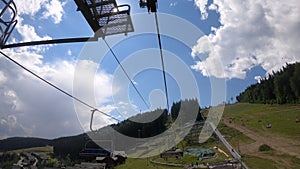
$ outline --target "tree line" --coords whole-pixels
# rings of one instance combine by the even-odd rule
[[[280,71],[274,72],[266,78],[262,79],[259,83],[251,85],[243,92],[239,94],[236,98],[238,102],[258,103],[263,104],[273,104],[300,103],[300,63],[296,63],[294,64],[286,64]]]
[[[117,124],[112,125],[113,128],[121,133],[131,137],[139,138],[145,138],[154,136],[159,134],[167,130],[170,125],[178,118],[180,118],[179,120],[183,122],[192,121],[194,122],[203,120],[200,112],[201,108],[200,107],[197,99],[188,99],[173,103],[169,113],[167,109],[156,109],[156,110],[137,115],[128,119]],[[148,123],[143,123],[149,121],[149,119],[156,119]]]

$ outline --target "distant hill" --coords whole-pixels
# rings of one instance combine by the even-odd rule
[[[279,71],[275,72],[267,78],[263,79],[258,83],[250,86],[243,92],[238,96],[236,98],[238,102],[250,103],[271,104],[277,104],[296,103],[300,103],[300,63],[293,64],[288,64]]]
[[[53,151],[56,156],[65,156],[69,154],[72,158],[78,158],[79,153],[83,148],[87,140],[89,140],[89,139],[86,134],[82,134],[80,135],[67,137],[63,137],[55,139],[49,140],[51,139],[32,138],[20,137],[15,137],[2,140],[0,140],[0,152],[4,152],[22,149],[37,147],[53,146]]]
[[[36,147],[45,147],[43,146],[51,145],[52,141],[47,139],[33,138],[15,137],[11,138],[5,139],[4,140],[0,140],[0,152],[10,151],[20,149]]]

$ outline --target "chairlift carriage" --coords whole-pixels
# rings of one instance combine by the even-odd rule
[[[17,9],[15,4],[13,0],[1,0],[1,4],[0,8],[1,9],[0,18],[0,29],[1,33],[0,46],[1,49],[8,48],[37,45],[47,44],[68,43],[80,42],[93,41],[98,41],[99,37],[105,38],[106,36],[124,33],[126,36],[128,32],[133,32],[134,30],[130,14],[130,6],[126,4],[122,5],[117,5],[116,0],[74,0],[78,8],[77,11],[81,12],[94,32],[94,36],[90,37],[78,38],[71,38],[63,39],[47,40],[39,41],[27,42],[12,44],[6,44],[7,41],[17,23],[16,17],[17,15]],[[1,6],[4,6],[3,9]]]

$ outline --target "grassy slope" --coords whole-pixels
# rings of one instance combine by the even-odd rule
[[[300,123],[295,122],[296,118],[300,118],[300,104],[296,105],[269,105],[257,104],[237,103],[239,104],[230,105],[226,106],[223,116],[226,118],[235,118],[237,123],[240,124],[244,123],[245,126],[250,129],[256,131],[265,131],[285,137],[293,139],[300,141]],[[271,129],[267,129],[266,126],[269,123],[273,124]]]
[[[19,154],[23,152],[34,152],[42,154],[47,154],[51,153],[49,154],[53,153],[53,147],[51,146],[46,146],[44,147],[37,147],[22,149],[14,150],[6,152],[9,153],[14,153]],[[3,154],[3,152],[0,152],[0,154]]]
[[[126,164],[115,167],[115,169],[179,169],[179,167],[171,167],[156,165],[151,164],[148,160],[147,162],[148,159],[132,159],[130,158],[126,160]]]
[[[22,149],[11,151],[9,152],[19,153],[26,152],[30,152],[45,153],[53,153],[53,147],[51,146],[46,146],[44,147],[36,147],[32,148]]]
[[[257,157],[251,156],[246,156],[244,157],[244,161],[248,166],[249,168],[258,169],[276,169],[276,166],[272,160],[269,160]]]
[[[237,123],[240,124],[244,123],[245,126],[250,129],[256,131],[265,131],[279,136],[286,137],[293,139],[300,140],[300,124],[295,122],[295,118],[300,118],[300,105],[271,105],[253,104],[240,103],[232,105],[227,105],[224,112],[223,117],[228,118],[235,118]],[[261,169],[291,168],[296,168],[300,167],[300,159],[284,154],[273,151],[269,151],[271,152],[266,152],[255,155],[244,155],[244,161],[250,168]],[[220,123],[218,127],[223,134],[229,136],[228,140],[235,148],[238,140],[245,143],[251,143],[254,141],[241,133],[235,130]],[[117,169],[137,168],[135,169],[144,168],[150,168],[148,169],[157,168],[167,168],[164,166],[155,166],[151,164],[147,165],[147,159],[130,159],[125,163],[127,164],[117,167]],[[217,144],[221,149],[226,150],[225,147],[215,142],[210,142],[202,145],[204,147],[211,148]],[[267,130],[265,126],[269,123],[272,123],[272,128]]]
[[[255,104],[239,103],[232,105],[227,105],[224,112],[223,117],[228,119],[235,118],[235,122],[248,128],[254,131],[261,132],[266,132],[274,135],[280,137],[288,138],[294,140],[300,141],[300,124],[295,122],[295,118],[300,118],[300,105],[271,105]],[[267,152],[263,152],[252,155],[245,155],[244,159],[246,164],[248,164],[250,168],[262,169],[269,168],[300,168],[300,159],[289,155],[274,151]],[[266,127],[268,123],[272,123],[272,128],[268,129]]]

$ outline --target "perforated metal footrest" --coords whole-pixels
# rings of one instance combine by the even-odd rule
[[[134,31],[133,26],[130,15],[130,6],[128,5],[122,5],[118,6],[115,0],[75,0],[76,3],[78,7],[78,10],[81,11],[84,16],[95,33],[97,33],[96,36],[100,36],[104,37],[108,35],[111,35],[123,33],[127,34],[128,32],[132,32]]]

